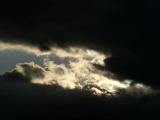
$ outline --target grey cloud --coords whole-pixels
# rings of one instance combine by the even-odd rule
[[[128,119],[128,118],[132,119],[141,118],[156,118],[158,114],[157,115],[157,110],[160,106],[159,99],[160,99],[159,95],[154,95],[137,98],[125,95],[126,96],[114,97],[100,96],[96,96],[92,94],[88,91],[83,91],[75,89],[70,90],[68,89],[64,89],[59,86],[55,85],[46,85],[26,84],[22,84],[16,85],[12,84],[7,86],[0,86],[0,93],[1,97],[0,102],[1,107],[0,108],[1,115],[0,118],[13,119],[24,119],[24,118],[28,119],[33,116],[40,116],[48,118],[46,119],[51,119],[55,118],[58,114],[63,114],[71,116],[76,117],[75,119],[82,118],[80,117],[91,115],[102,116],[106,119],[109,119],[120,116],[124,119]]]
[[[112,97],[112,92],[110,92],[107,90],[100,87],[96,84],[87,84],[83,86],[82,90],[91,90],[91,92],[95,93],[96,95],[97,91],[96,90],[92,90],[92,87],[93,89],[96,88],[97,89],[105,95],[111,95]]]
[[[58,67],[55,69],[55,73],[59,75],[64,75],[65,73],[66,72],[62,69],[64,68]]]
[[[115,74],[114,78],[119,78],[120,80],[131,79],[144,84],[149,85],[156,89],[160,87],[159,76],[159,66],[160,57],[158,56],[159,52],[159,26],[160,28],[159,19],[159,6],[160,2],[157,0],[153,1],[147,0],[136,0],[132,1],[122,0],[106,0],[102,1],[92,0],[75,0],[77,1],[70,0],[66,1],[60,0],[46,0],[45,2],[42,0],[38,1],[30,0],[23,0],[25,1],[18,0],[14,1],[4,0],[0,0],[0,18],[1,16],[0,25],[0,41],[2,42],[22,45],[39,48],[39,50],[44,51],[50,51],[52,47],[58,46],[62,48],[67,50],[70,46],[83,48],[92,49],[111,55],[111,58],[107,58],[105,61],[106,65],[105,69]]]
[[[101,73],[99,73],[100,75],[97,74],[98,79],[88,75],[83,78],[83,76],[88,74],[90,73],[86,72],[87,68],[84,69],[83,62],[78,63],[74,65],[74,63],[71,64],[73,64],[72,68],[67,68],[66,69],[64,65],[57,65],[51,62],[47,65],[51,68],[48,68],[48,70],[39,66],[32,62],[30,63],[19,63],[17,64],[15,69],[9,72],[6,72],[0,76],[0,78],[2,86],[6,83],[26,83],[33,84],[31,83],[38,84],[40,83],[46,85],[50,85],[52,84],[56,86],[61,86],[67,89],[80,89],[77,91],[84,91],[91,94],[103,95],[107,97],[108,95],[120,97],[123,96],[131,96],[135,97],[137,96],[141,97],[154,94],[158,94],[159,92],[155,90],[153,90],[142,84],[138,85],[141,87],[137,87],[135,86],[139,84],[130,84],[125,88],[121,88],[121,83],[111,83],[115,81],[109,80],[104,82],[107,82],[103,84],[98,84],[105,81],[103,79],[103,74],[101,77]],[[73,67],[80,65],[82,65],[82,69],[81,66],[80,66],[79,70],[84,72],[80,72],[77,74],[74,73],[77,69],[74,70]],[[108,88],[111,86],[115,88],[113,89]],[[78,88],[79,84],[82,88]],[[80,77],[78,79],[77,75],[78,76]],[[86,79],[85,81],[82,79]],[[115,90],[115,92],[112,91]],[[96,80],[91,80],[94,79]],[[101,79],[103,80],[98,80]]]
[[[112,0],[95,1],[91,0],[70,0],[66,1],[62,0],[46,0],[45,2],[41,0],[37,1],[31,0],[16,0],[12,1],[6,0],[0,0],[0,41],[4,43],[9,43],[13,45],[17,44],[19,45],[39,48],[42,51],[49,51],[53,47],[58,46],[64,49],[68,49],[70,46],[97,50],[112,57],[105,59],[105,67],[97,65],[99,69],[110,71],[110,77],[115,79],[116,77],[119,81],[123,81],[126,79],[130,79],[137,83],[142,83],[156,89],[160,89],[160,80],[159,76],[160,70],[159,43],[159,32],[160,22],[159,13],[160,11],[159,6],[160,2],[157,0],[152,1],[148,0]],[[49,116],[63,112],[67,114],[75,113],[86,114],[99,114],[108,115],[108,117],[123,115],[122,116],[127,119],[153,119],[159,116],[160,96],[154,94],[143,96],[146,92],[140,89],[130,88],[126,90],[120,90],[117,94],[121,97],[109,99],[104,96],[94,96],[87,92],[74,89],[72,90],[66,90],[56,85],[49,86],[43,85],[26,84],[21,86],[9,86],[8,88],[2,85],[0,87],[0,91],[1,95],[0,104],[1,117],[9,117],[15,116],[19,118],[26,116],[38,114]],[[17,80],[30,82],[32,77],[38,77],[39,79],[44,77],[44,71],[40,68],[34,68],[29,65],[20,65],[24,71],[22,73],[16,70],[16,69],[11,72],[4,73],[0,78],[4,80],[13,81]],[[132,96],[142,95],[142,97],[138,98],[133,98]]]
[[[0,84],[0,97],[1,95],[0,104],[0,119],[29,119],[33,118],[37,119],[40,118],[35,116],[39,116],[45,119],[56,119],[60,114],[64,114],[72,117],[75,119],[91,119],[94,117],[86,117],[90,115],[95,115],[94,119],[101,119],[99,118],[110,119],[119,119],[119,117],[123,119],[128,119],[128,118],[132,119],[141,118],[156,118],[158,114],[157,113],[157,108],[158,110],[160,105],[159,100],[160,98],[158,93],[153,95],[154,92],[150,94],[144,89],[137,88],[133,86],[125,89],[118,89],[116,95],[109,96],[104,94],[98,95],[93,95],[91,91],[92,88],[96,88],[101,91],[105,91],[102,88],[95,84],[89,84],[83,87],[83,89],[65,89],[57,84],[48,85],[42,84],[31,84],[31,78],[37,78],[41,80],[43,79],[43,75],[45,75],[44,69],[33,63],[20,63],[22,64],[17,64],[17,68],[11,72],[7,72],[3,74],[0,78],[2,84]],[[23,81],[23,84],[3,84],[5,80],[8,83],[13,83],[10,81],[15,81],[19,83]],[[61,71],[62,69],[59,67],[55,67],[55,71],[57,69]],[[149,110],[152,109],[152,111]]]
[[[23,63],[25,64],[17,64],[17,66],[20,66],[23,70],[23,74],[26,76],[28,76],[34,79],[34,78],[38,78],[43,79],[45,75],[43,74],[45,73],[44,69],[39,66],[34,64],[35,63],[25,63],[27,64]]]
[[[25,76],[15,70],[14,70],[10,72],[5,72],[4,74],[0,76],[4,83],[5,82],[30,82],[31,80],[31,78],[27,76]]]
[[[140,56],[134,56],[134,57],[130,55],[123,56],[121,55],[117,55],[119,56],[114,56],[110,58],[106,58],[104,61],[105,63],[105,67],[100,65],[95,65],[95,67],[96,67],[103,71],[107,70],[109,72],[109,76],[114,79],[117,79],[121,81],[125,81],[127,79],[133,80],[133,84],[138,83],[142,83],[146,85],[150,86],[154,89],[159,89],[159,80],[160,78],[158,74],[159,72],[159,62],[156,60],[160,59],[158,57],[152,58],[148,57],[150,58],[145,57],[143,58]]]
[[[25,82],[29,83],[35,78],[39,79],[43,79],[45,75],[45,71],[40,66],[36,65],[32,62],[30,63],[19,63],[17,64],[15,69],[9,72],[6,72],[4,73],[0,76],[4,83],[5,82]]]
[[[66,47],[66,44],[69,44],[64,42],[64,39],[72,39],[76,37],[78,35],[79,37],[82,33],[84,31],[79,29],[81,29],[93,19],[93,3],[89,1],[81,0],[76,1],[76,2],[71,0],[67,1],[59,0],[54,0],[52,1],[48,0],[44,2],[42,1],[37,2],[37,1],[26,0],[24,1],[17,0],[15,1],[1,1],[1,8],[4,12],[1,13],[1,30],[0,28],[1,33],[0,35],[2,40],[6,42],[7,42],[30,45],[31,46],[35,46],[39,47],[40,50],[50,50],[50,46],[51,48],[55,43],[59,45],[61,47]]]

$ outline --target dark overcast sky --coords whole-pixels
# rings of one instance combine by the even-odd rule
[[[0,118],[6,117],[6,119],[34,119],[52,119],[56,116],[58,117],[54,119],[64,119],[68,118],[89,119],[95,118],[100,119],[131,119],[146,118],[154,119],[158,114],[158,110],[160,106],[160,97],[157,92],[160,88],[160,46],[159,35],[160,22],[159,8],[160,2],[157,0],[37,0],[0,0],[0,69],[0,73],[5,73],[0,76]],[[38,85],[30,83],[32,78],[44,78],[46,70],[40,67],[33,67],[31,63],[24,63],[33,61],[41,66],[42,65],[43,56],[38,57],[32,54],[25,54],[23,48],[27,51],[36,49],[43,53],[44,52],[48,52],[54,54],[52,49],[56,47],[68,51],[70,47],[95,50],[107,56],[111,56],[104,59],[105,65],[95,64],[96,70],[107,71],[109,74],[111,79],[115,79],[122,82],[128,79],[133,81],[129,89],[125,90],[120,90],[120,96],[118,97],[95,96],[88,92],[75,89],[71,90],[65,89],[57,85]],[[146,92],[145,90],[139,91],[133,87],[137,82],[150,87],[155,93],[140,97],[137,97],[137,90],[140,95]],[[3,48],[8,49],[17,45],[22,47],[17,51],[10,52],[8,51],[2,51]],[[68,63],[68,57],[62,60],[58,57],[55,57],[55,64]],[[20,68],[24,70],[23,73],[19,73]],[[22,63],[17,65],[17,69],[14,69],[17,63]],[[9,46],[2,46],[2,44],[8,44]],[[132,98],[130,95],[132,92]]]

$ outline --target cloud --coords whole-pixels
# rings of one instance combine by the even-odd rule
[[[133,84],[136,83],[142,83],[146,85],[148,85],[155,89],[159,89],[159,80],[160,78],[158,74],[159,68],[159,62],[156,60],[154,59],[159,59],[158,57],[156,58],[143,58],[136,56],[138,57],[134,57],[130,55],[126,56],[128,55],[123,56],[121,55],[119,56],[120,55],[104,59],[105,65],[105,67],[100,65],[95,65],[95,66],[103,71],[107,70],[113,74],[113,75],[109,77],[123,81],[127,79],[133,80]],[[155,63],[152,62],[154,61]]]
[[[10,72],[6,72],[1,75],[1,79],[5,82],[14,82],[12,83],[16,82],[14,83],[19,82],[25,82],[29,83],[34,79],[43,79],[45,75],[45,71],[40,66],[36,65],[32,62],[30,63],[19,63],[17,64],[15,69]]]
[[[143,97],[135,98],[129,95],[122,96],[118,97],[114,96],[111,97],[102,95],[98,96],[93,95],[90,91],[86,91],[75,89],[65,89],[55,84],[51,85],[33,84],[10,84],[6,86],[0,85],[0,92],[1,96],[0,103],[1,107],[0,108],[1,114],[0,118],[13,119],[28,119],[35,116],[39,116],[44,117],[47,119],[52,119],[59,115],[63,115],[62,114],[74,117],[76,119],[87,116],[92,115],[88,119],[93,115],[97,116],[101,117],[108,118],[108,119],[112,118],[121,117],[126,120],[132,116],[131,120],[137,118],[150,118],[148,117],[156,118],[158,114],[157,115],[157,111],[160,105],[159,102],[159,95],[150,95]]]
[[[93,117],[97,119],[127,119],[134,114],[134,115],[131,119],[139,118],[143,118],[156,117],[157,110],[160,106],[159,99],[159,92],[151,89],[142,84],[135,84],[132,86],[128,83],[121,83],[105,77],[98,69],[90,64],[90,62],[101,63],[101,54],[96,58],[92,57],[92,59],[84,58],[78,58],[74,61],[70,61],[68,68],[63,64],[58,65],[51,61],[47,57],[44,61],[45,66],[44,68],[37,65],[32,62],[30,63],[18,63],[13,71],[7,72],[0,76],[0,94],[2,99],[0,99],[0,111],[1,115],[0,118],[11,119],[30,119],[32,118],[37,119],[40,117],[46,119],[59,119],[57,118],[65,119],[58,116],[70,116],[75,119],[92,119]],[[91,68],[93,72],[94,71],[99,71],[95,73],[90,71]],[[76,86],[81,86],[81,88]]]
[[[60,47],[66,48],[69,46],[74,46],[85,47],[94,49],[98,49],[104,52],[113,52],[113,47],[117,44],[115,51],[119,51],[118,48],[121,50],[124,45],[124,49],[127,47],[125,43],[122,44],[122,42],[130,42],[135,41],[137,44],[137,39],[141,39],[146,36],[149,35],[153,37],[157,36],[152,36],[151,29],[152,28],[156,27],[157,19],[155,18],[158,12],[156,11],[158,2],[140,1],[135,1],[129,2],[122,0],[115,0],[111,2],[107,0],[103,1],[83,0],[74,2],[71,0],[63,2],[58,0],[42,2],[31,1],[31,0],[22,2],[18,0],[14,1],[10,1],[9,3],[6,1],[1,1],[1,11],[4,11],[1,15],[1,41],[8,43],[26,45],[31,46],[35,46],[42,50],[46,51],[49,50],[56,45]],[[156,31],[156,29],[152,29],[152,31]],[[149,22],[150,20],[150,24],[146,24]],[[69,5],[66,7],[67,3]],[[116,40],[119,38],[121,40]],[[129,43],[126,44],[129,45]]]
[[[41,51],[46,51],[50,50],[53,46],[57,45],[61,47],[66,47],[65,43],[63,43],[63,41],[66,36],[66,39],[71,39],[76,38],[73,36],[77,34],[81,35],[82,30],[78,30],[80,29],[90,22],[90,21],[93,17],[92,12],[92,5],[89,1],[79,0],[75,2],[71,1],[67,1],[66,0],[64,4],[61,4],[64,2],[56,0],[52,1],[48,0],[45,2],[40,1],[38,2],[29,0],[30,1],[24,1],[22,2],[18,0],[16,1],[8,1],[1,1],[1,8],[4,12],[1,14],[1,18],[3,18],[0,23],[1,23],[1,41],[6,42],[8,42],[14,44],[19,44],[38,47]],[[76,31],[75,28],[79,28]],[[69,36],[66,34],[70,34]],[[64,36],[61,35],[63,34]]]
[[[155,118],[159,115],[158,110],[160,106],[159,98],[160,78],[159,74],[160,70],[159,43],[159,10],[159,1],[141,0],[111,0],[75,0],[77,1],[70,0],[66,1],[60,0],[48,0],[44,1],[24,0],[16,0],[12,1],[4,0],[0,0],[0,50],[21,50],[39,55],[51,55],[52,53],[62,58],[68,57],[74,58],[67,66],[63,64],[58,65],[48,59],[44,61],[44,67],[30,63],[18,63],[15,69],[10,72],[6,72],[0,76],[0,93],[1,97],[0,102],[0,118],[5,117],[9,119],[18,118],[31,117],[35,115],[41,115],[51,119],[59,113],[64,113],[68,115],[82,116],[87,114],[105,116],[109,118],[113,118],[113,116],[122,116],[126,119],[136,119]]]
[[[48,0],[44,2],[40,1],[37,4],[37,1],[26,0],[24,1],[17,0],[15,1],[1,1],[0,14],[1,14],[0,27],[0,42],[1,50],[13,48],[14,50],[18,45],[18,49],[23,50],[38,54],[36,55],[55,53],[59,51],[59,55],[64,56],[78,53],[71,48],[93,49],[111,57],[105,60],[106,70],[112,73],[111,77],[121,80],[131,79],[136,82],[145,84],[157,89],[158,89],[160,84],[159,81],[159,63],[160,59],[158,55],[159,51],[159,35],[158,31],[160,26],[159,21],[159,2],[157,1],[142,0],[138,1],[115,0],[111,1],[107,0],[102,1],[92,0],[78,0],[74,1],[70,0],[69,1],[57,0],[52,1]],[[59,48],[62,50],[57,50]]]
[[[157,95],[158,91],[153,90],[148,86],[143,85],[145,84],[140,84],[132,82],[131,80],[119,81],[121,79],[117,78],[112,79],[112,73],[100,70],[100,68],[96,68],[98,67],[93,65],[97,64],[103,66],[101,67],[106,67],[102,60],[106,57],[104,55],[95,51],[89,50],[86,54],[86,56],[81,56],[81,53],[76,56],[80,56],[82,57],[74,57],[74,55],[69,59],[74,58],[74,60],[68,61],[68,64],[57,64],[50,60],[48,56],[47,55],[44,59],[44,67],[42,67],[38,65],[33,62],[29,63],[17,63],[16,68],[9,72],[7,72],[3,73],[0,77],[2,79],[2,83],[6,84],[11,83],[26,83],[33,84],[52,85],[56,85],[60,86],[65,89],[75,89],[87,91],[91,92],[92,94],[99,95],[112,96],[127,95],[136,96],[136,95],[140,97],[155,93]]]

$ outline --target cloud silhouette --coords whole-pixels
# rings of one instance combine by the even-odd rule
[[[11,46],[25,46],[31,52],[28,48],[32,48],[36,50],[44,52],[50,51],[54,48],[59,47],[67,51],[70,51],[70,47],[84,48],[96,50],[112,57],[105,59],[106,66],[105,69],[115,74],[115,76],[121,80],[130,79],[143,84],[151,86],[156,89],[159,88],[159,58],[158,54],[160,50],[158,46],[159,44],[159,16],[159,1],[141,0],[128,1],[124,0],[112,0],[114,1],[106,0],[102,1],[92,0],[82,0],[72,1],[54,0],[52,1],[48,0],[44,2],[40,1],[27,0],[23,1],[18,0],[14,1],[4,1],[2,0],[0,10],[1,17],[0,24],[0,38],[1,44],[11,44]]]
[[[0,88],[1,97],[0,102],[0,108],[1,116],[10,117],[15,116],[20,119],[26,116],[41,114],[45,116],[52,116],[52,113],[58,113],[62,112],[69,114],[71,113],[92,114],[108,115],[109,118],[116,115],[122,116],[127,119],[137,119],[139,115],[141,119],[148,118],[153,118],[159,115],[157,112],[160,105],[158,91],[160,87],[160,75],[159,38],[160,16],[159,18],[160,7],[159,9],[160,2],[157,0],[152,1],[148,0],[89,0],[44,0],[35,1],[33,0],[16,0],[12,1],[8,0],[0,0],[0,50],[16,49],[26,51],[32,53],[36,53],[37,55],[54,53],[62,58],[75,56],[76,62],[70,61],[70,69],[63,65],[57,65],[50,61],[46,69],[32,63],[25,63],[17,64],[17,66],[12,72],[6,72],[0,76],[1,83]],[[120,85],[127,80],[133,81],[128,88],[117,88],[116,96],[107,96],[102,94],[98,96],[93,95],[91,89],[101,92],[104,91],[98,86],[94,86],[93,81],[103,80],[105,77],[119,81],[113,84]],[[82,81],[80,84],[87,87],[88,90],[76,89],[75,84],[75,78]],[[104,55],[103,58],[97,54],[97,58],[93,60],[92,58],[95,52],[91,52],[89,56],[87,50],[93,50]],[[90,84],[85,84],[89,78]],[[101,82],[101,88],[106,82]],[[72,86],[71,89],[66,89],[68,86]],[[92,63],[88,64],[90,59],[92,59]],[[19,84],[12,84],[14,82]]]
[[[44,117],[47,119],[53,119],[60,114],[64,114],[72,117],[76,119],[80,118],[84,116],[92,115],[96,115],[97,117],[103,117],[106,119],[111,119],[121,116],[125,119],[132,117],[131,119],[140,118],[156,118],[158,111],[157,111],[160,105],[159,100],[159,95],[148,95],[144,97],[133,97],[128,94],[124,95],[125,91],[123,91],[123,95],[118,97],[117,96],[113,97],[106,96],[100,95],[102,96],[97,96],[93,95],[90,91],[86,91],[75,89],[65,89],[57,85],[50,85],[30,84],[9,84],[6,86],[0,86],[0,91],[1,97],[0,101],[1,109],[0,107],[1,114],[0,118],[4,119],[28,119],[34,116],[39,116]],[[93,118],[90,117],[86,119]]]

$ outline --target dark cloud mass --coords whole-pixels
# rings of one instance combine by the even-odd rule
[[[135,80],[135,82],[140,82],[153,87],[154,88],[159,88],[160,83],[159,80],[159,59],[160,61],[159,52],[159,26],[160,28],[159,19],[159,1],[157,0],[152,1],[148,0],[134,0],[129,1],[125,0],[106,0],[102,1],[94,0],[70,0],[66,1],[60,0],[48,0],[44,1],[42,0],[38,1],[28,0],[17,0],[13,1],[9,0],[1,0],[0,3],[0,35],[1,41],[14,44],[19,44],[38,47],[40,50],[44,51],[49,50],[56,45],[63,48],[66,48],[70,46],[83,47],[100,51],[108,55],[109,54],[113,56],[105,60],[106,65],[106,69],[112,72],[119,78],[122,80],[129,79]]]
[[[107,96],[103,95],[97,96],[93,95],[90,91],[75,89],[65,89],[57,85],[48,85],[32,84],[29,82],[24,84],[21,82],[17,82],[17,84],[11,84],[10,85],[11,81],[5,83],[4,82],[0,84],[0,93],[1,97],[0,102],[0,119],[26,120],[32,119],[37,120],[41,119],[44,120],[48,119],[50,120],[61,119],[63,120],[67,118],[79,120],[84,119],[88,120],[95,119],[99,120],[103,119],[116,120],[137,119],[142,119],[146,118],[151,119],[158,117],[158,110],[160,106],[159,100],[160,96],[158,95],[148,95],[144,97],[137,97],[137,93],[139,94],[143,93],[143,90],[138,92],[138,90],[133,88],[128,88],[131,90],[122,90],[118,92],[123,95],[115,96]],[[4,77],[1,75],[0,80]],[[99,88],[95,85],[91,86]],[[129,96],[132,92],[133,96]],[[13,71],[12,74],[16,74]],[[21,79],[23,78],[18,78]]]
[[[49,116],[45,119],[53,118],[58,114],[65,114],[77,117],[78,116],[88,115],[103,116],[115,119],[139,119],[149,118],[153,119],[159,116],[158,111],[160,104],[159,100],[160,96],[155,94],[147,94],[144,98],[145,89],[135,88],[135,83],[141,83],[150,87],[154,90],[160,90],[160,49],[159,45],[160,11],[160,4],[159,0],[37,0],[0,0],[0,44],[4,43],[8,43],[12,45],[21,45],[22,47],[37,48],[41,51],[51,51],[52,48],[59,47],[68,50],[69,47],[85,48],[95,50],[109,56],[104,60],[105,66],[94,64],[97,68],[110,74],[109,77],[120,81],[121,82],[127,79],[132,80],[133,84],[129,88],[117,90],[117,97],[113,96],[108,97],[104,95],[95,96],[85,89],[94,88],[103,91],[99,86],[93,85],[87,85],[82,89],[86,90],[71,89],[71,90],[62,88],[58,85],[37,85],[32,83],[32,79],[36,79],[40,80],[45,78],[45,72],[50,72],[49,68],[44,69],[31,63],[17,64],[17,68],[10,72],[6,72],[0,76],[0,118],[5,117],[8,119],[15,117],[15,119],[21,119],[27,116],[26,118],[36,116],[44,117]],[[57,67],[54,72],[61,77],[66,74],[62,67]],[[82,119],[94,118],[89,116],[89,118],[79,118]],[[134,96],[144,96],[139,98]]]
[[[155,118],[157,115],[157,110],[160,106],[159,100],[160,98],[159,94],[155,91],[154,93],[150,92],[143,88],[139,88],[132,86],[128,88],[124,89],[119,89],[114,93],[110,92],[105,89],[103,89],[96,84],[92,84],[84,85],[82,89],[76,88],[72,89],[64,88],[60,86],[55,82],[55,84],[36,84],[32,82],[35,79],[40,81],[44,81],[43,79],[47,73],[51,70],[46,70],[32,62],[30,63],[18,63],[13,71],[9,72],[6,72],[0,76],[0,93],[1,97],[0,102],[0,119],[27,120],[32,119],[37,120],[41,119],[44,120],[48,119],[50,120],[61,119],[65,119],[67,118],[79,120],[84,119],[89,120],[93,118],[99,120],[107,119],[111,120],[116,119],[120,119],[124,120],[129,118],[132,119],[136,119],[138,115],[139,119],[146,118]],[[55,66],[53,70],[56,74],[64,76],[64,69]],[[94,95],[95,89],[105,93],[105,94]],[[149,114],[144,116],[144,112],[145,113]],[[130,118],[133,114],[137,114]]]

